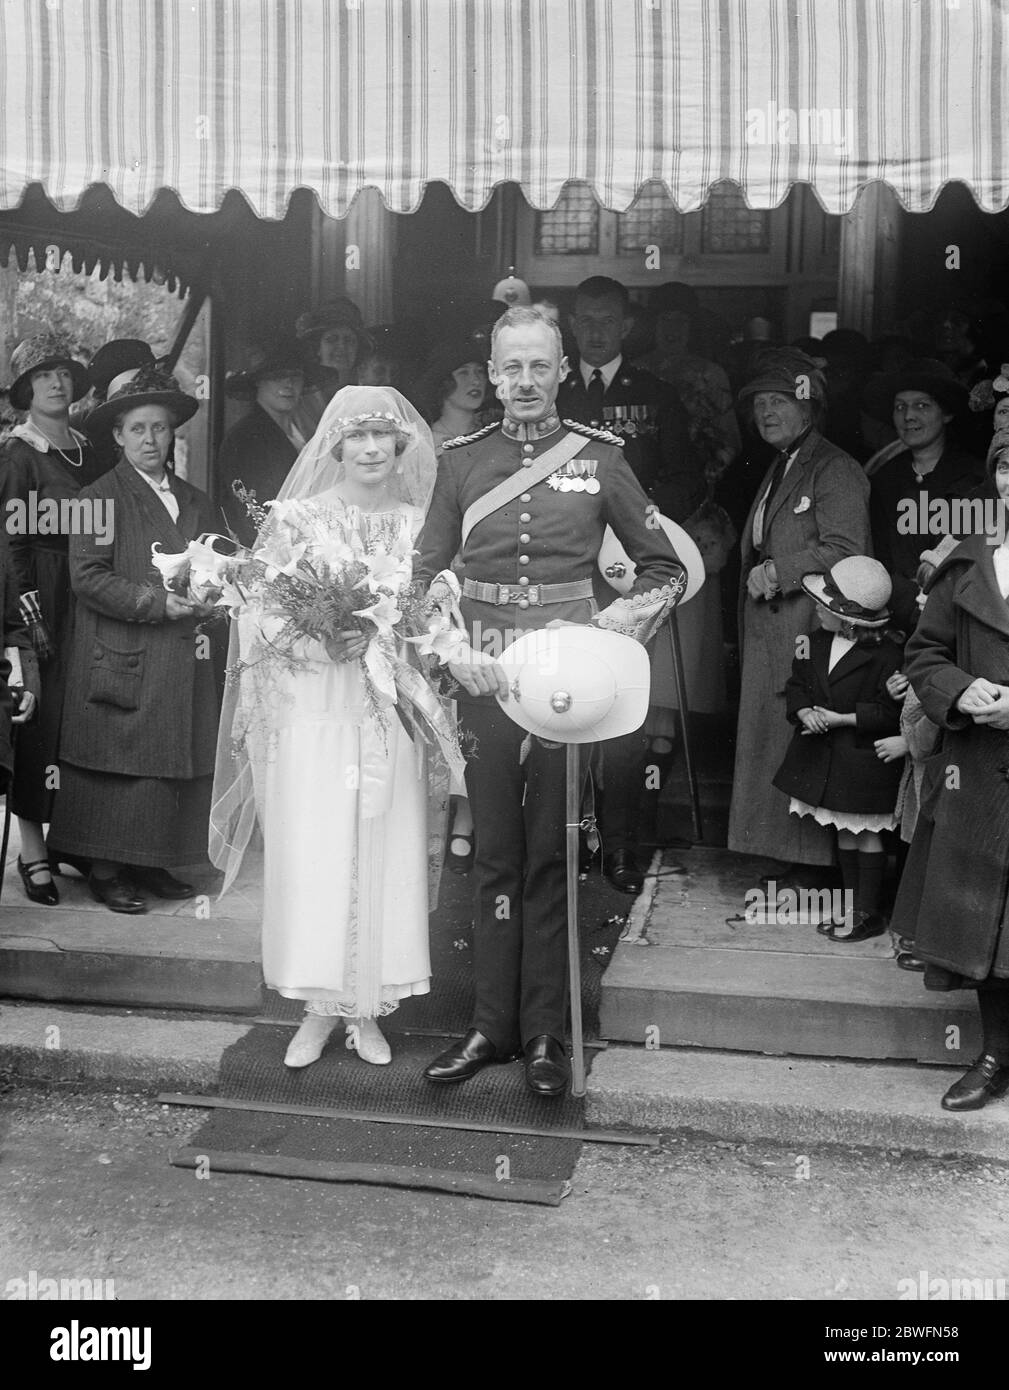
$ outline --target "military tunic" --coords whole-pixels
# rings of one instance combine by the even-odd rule
[[[499,424],[446,445],[426,521],[418,541],[417,580],[428,583],[459,554],[456,571],[465,580],[499,585],[498,602],[463,596],[461,609],[473,648],[495,657],[521,632],[544,627],[553,619],[587,623],[597,609],[591,594],[540,605],[536,586],[582,582],[588,592],[606,524],[611,525],[637,566],[636,594],[683,583],[683,571],[663,532],[649,524],[649,502],[622,456],[619,441],[601,431],[564,423],[584,436],[584,446],[560,474],[541,481],[476,524],[463,543],[461,525],[468,507],[566,437],[555,416],[539,425]],[[474,750],[465,775],[476,829],[474,963],[476,998],[473,1025],[503,1051],[545,1034],[564,1040],[566,994],[564,749],[533,739],[525,761],[519,759],[525,732],[504,713],[494,696],[473,697],[462,691],[458,697],[463,727]],[[598,482],[598,488],[572,485],[576,479]]]

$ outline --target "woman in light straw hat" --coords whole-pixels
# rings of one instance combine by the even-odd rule
[[[885,634],[892,583],[882,565],[867,556],[850,556],[836,563],[827,575],[809,574],[802,585],[816,603],[819,626],[799,648],[785,692],[787,718],[796,727],[794,736],[773,784],[790,797],[789,813],[835,829],[846,899],[853,906],[851,923],[820,923],[819,931],[835,940],[854,943],[883,934],[887,926],[878,905],[886,861],[880,834],[896,826],[895,805],[902,770],[901,751],[889,742],[899,736],[900,703],[887,692],[887,681],[900,667],[903,652],[897,642]]]
[[[11,796],[12,809],[19,819],[21,850],[17,866],[28,899],[51,906],[59,902],[42,828],[52,818],[55,794],[53,772],[59,761],[60,728],[72,627],[72,602],[68,562],[68,547],[78,493],[106,470],[87,439],[70,426],[70,406],[89,389],[85,367],[75,358],[67,342],[50,332],[20,342],[11,359],[10,402],[27,417],[11,431],[0,450],[0,498],[20,595],[21,608],[39,660],[42,691],[38,718],[20,730]]]

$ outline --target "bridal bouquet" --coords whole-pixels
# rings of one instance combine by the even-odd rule
[[[289,671],[318,669],[305,641],[319,643],[330,653],[342,633],[355,630],[370,639],[361,660],[368,711],[382,734],[388,733],[388,712],[393,708],[410,735],[440,748],[452,771],[462,774],[462,757],[448,705],[436,692],[431,681],[437,644],[433,629],[437,622],[411,579],[413,546],[409,533],[395,514],[373,518],[366,534],[353,528],[321,526],[315,508],[301,499],[273,502],[265,509],[246,496],[246,508],[261,529],[254,553],[220,537],[202,536],[179,555],[163,555],[156,543],[151,554],[167,588],[228,611],[232,617],[253,611],[260,622],[254,660],[241,660],[227,670],[232,684],[253,668],[278,668]]]

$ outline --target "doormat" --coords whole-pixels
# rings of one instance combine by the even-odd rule
[[[465,1083],[438,1086],[423,1079],[423,1067],[468,1027],[473,987],[467,927],[444,901],[432,927],[432,994],[411,998],[383,1023],[394,1057],[386,1067],[364,1063],[346,1046],[343,1026],[337,1025],[320,1060],[304,1069],[287,1069],[282,1061],[293,1031],[283,1023],[301,1018],[303,1005],[268,992],[263,1011],[278,1022],[258,1024],[222,1055],[218,1094],[229,1101],[337,1111],[337,1117],[232,1108],[215,1110],[187,1144],[170,1155],[174,1165],[324,1181],[363,1182],[477,1195],[492,1199],[557,1205],[567,1193],[583,1142],[576,1135],[585,1128],[583,1098],[538,1098],[526,1087],[522,1061],[489,1066]],[[601,880],[593,878],[581,886],[583,1008],[587,1038],[597,1033],[601,978],[617,941],[630,903]]]

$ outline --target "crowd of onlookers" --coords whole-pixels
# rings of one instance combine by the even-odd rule
[[[1008,975],[1009,785],[1009,562],[1003,536],[961,537],[996,517],[1009,491],[1009,323],[1002,313],[980,320],[955,306],[871,342],[849,328],[778,344],[767,321],[753,318],[734,341],[690,285],[662,284],[638,307],[618,281],[592,276],[560,307],[510,276],[497,298],[419,325],[369,327],[348,297],[318,305],[246,352],[224,389],[245,411],[220,442],[210,499],[172,470],[174,432],[198,407],[142,342],[110,342],[84,367],[69,344],[47,334],[22,342],[11,359],[8,426],[0,447],[0,507],[29,497],[115,503],[115,544],[68,533],[6,535],[6,646],[20,651],[19,689],[6,712],[17,733],[0,751],[21,836],[20,874],[29,898],[54,905],[60,865],[82,867],[96,897],[118,912],[145,911],[147,894],[182,898],[194,890],[170,871],[202,857],[222,662],[190,660],[194,632],[220,644],[207,612],[160,589],[150,563],[151,545],[178,549],[201,532],[227,529],[245,545],[255,532],[233,481],[263,501],[273,497],[337,390],[351,383],[396,386],[425,414],[438,447],[498,417],[486,370],[493,321],[511,303],[535,303],[561,326],[573,368],[558,397],[560,415],[616,433],[645,492],[697,545],[710,581],[679,618],[691,714],[725,714],[729,650],[739,648],[739,713],[728,847],[777,861],[768,878],[814,886],[842,881],[852,911],[819,929],[838,944],[884,933],[891,898],[901,966],[990,985]],[[656,843],[658,791],[671,774],[683,728],[675,682],[654,653],[649,760],[659,771],[631,806],[641,846]],[[465,873],[472,861],[472,827],[460,798],[448,850],[450,866]],[[635,892],[642,872],[632,852],[605,867],[615,886]],[[1004,1012],[988,1008],[992,1047],[1009,1066]],[[973,524],[954,502],[978,502]],[[957,917],[954,945],[939,918]],[[957,766],[955,790],[937,767]]]

